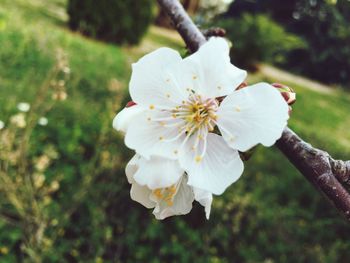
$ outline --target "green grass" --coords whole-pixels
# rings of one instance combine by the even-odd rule
[[[47,145],[52,145],[58,152],[59,158],[53,161],[46,173],[47,181],[59,179],[61,186],[57,194],[50,196],[52,202],[44,209],[47,216],[59,223],[49,226],[45,232],[47,247],[42,257],[45,262],[106,262],[348,262],[350,258],[348,237],[350,233],[350,226],[323,197],[296,170],[276,148],[258,148],[252,159],[247,162],[245,172],[241,179],[222,196],[215,197],[210,221],[205,221],[202,209],[197,205],[189,215],[159,222],[154,220],[149,210],[129,200],[129,188],[122,169],[131,154],[122,143],[122,137],[111,129],[112,118],[126,99],[128,81],[130,73],[130,64],[144,53],[160,46],[167,46],[184,50],[179,43],[152,30],[148,33],[140,47],[120,47],[89,39],[68,30],[65,25],[64,0],[45,1],[41,0],[3,0],[0,9],[0,119],[6,122],[16,111],[16,104],[21,101],[34,102],[40,86],[54,65],[55,49],[60,48],[68,55],[71,71],[71,77],[67,84],[68,99],[54,107],[48,114],[49,126],[35,128],[30,155],[34,156],[43,152]],[[345,159],[350,155],[349,111],[350,97],[348,93],[337,91],[332,94],[322,94],[290,83],[286,83],[297,90],[297,99],[289,124],[300,135],[315,146],[329,151],[334,157]],[[16,262],[24,255],[19,248],[23,242],[23,232],[15,225],[10,225],[0,218],[0,262]],[[258,74],[252,76],[251,81],[272,81]]]

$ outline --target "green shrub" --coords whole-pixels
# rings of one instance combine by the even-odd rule
[[[305,48],[304,42],[296,36],[286,32],[281,26],[271,20],[268,16],[260,15],[255,16],[248,14],[244,14],[239,18],[223,19],[219,21],[219,25],[227,30],[227,37],[233,42],[233,47],[231,50],[231,58],[234,63],[242,67],[252,67],[256,63],[262,61],[274,63],[283,63],[285,59],[286,53],[292,50]]]
[[[283,1],[282,5],[280,0],[235,0],[230,5],[227,12],[221,16],[225,17],[236,18],[241,17],[242,13],[257,14],[266,14],[282,26],[288,31],[304,39],[309,46],[303,50],[296,50],[289,53],[285,63],[281,65],[289,71],[304,75],[323,82],[333,84],[341,84],[346,88],[350,88],[350,50],[349,46],[350,40],[350,1],[346,0],[293,0]]]
[[[151,0],[102,0],[98,1],[90,0],[68,0],[67,11],[69,15],[69,25],[71,29],[80,31],[84,34],[90,36],[106,41],[120,44],[124,43],[137,44],[146,31],[152,20],[152,7],[153,5]]]

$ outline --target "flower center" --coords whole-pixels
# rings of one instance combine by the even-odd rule
[[[163,201],[165,202],[167,206],[172,206],[175,195],[177,191],[177,185],[172,185],[172,186],[164,188],[159,188],[152,191],[153,195],[161,202]]]
[[[185,128],[187,134],[192,134],[201,129],[203,129],[206,131],[213,131],[217,117],[216,112],[218,108],[218,103],[216,99],[204,99],[199,95],[193,95],[190,96],[188,100],[183,102],[181,106],[177,106],[173,112],[173,118],[180,118],[184,120],[185,124],[184,128]]]

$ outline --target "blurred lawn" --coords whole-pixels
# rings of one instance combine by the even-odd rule
[[[183,51],[182,42],[155,28],[151,29],[139,47],[119,47],[88,39],[70,31],[65,26],[65,0],[1,0],[0,11],[0,120],[7,122],[16,111],[17,103],[23,101],[32,103],[41,84],[54,64],[55,50],[60,47],[68,56],[72,75],[67,85],[68,98],[53,108],[48,114],[49,124],[44,127],[36,127],[32,136],[29,157],[39,155],[49,144],[57,150],[59,158],[53,162],[45,173],[47,182],[59,180],[61,189],[50,200],[44,211],[53,223],[47,226],[43,251],[43,262],[350,262],[349,225],[275,148],[259,148],[247,164],[243,177],[222,196],[215,198],[210,221],[205,221],[202,209],[196,205],[191,214],[158,222],[145,208],[130,200],[123,168],[132,153],[124,147],[121,137],[111,129],[112,118],[128,99],[126,95],[131,63],[143,54],[160,46],[168,46]],[[290,122],[291,127],[314,146],[326,149],[336,158],[349,159],[350,153],[350,95],[337,89],[330,94],[322,94],[290,83],[286,83],[297,90],[297,99]],[[21,246],[23,239],[21,229],[0,218],[0,262],[22,262]],[[263,81],[275,82],[258,73],[251,77],[250,82]]]

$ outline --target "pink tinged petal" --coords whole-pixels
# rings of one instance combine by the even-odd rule
[[[191,211],[194,198],[193,191],[191,187],[187,185],[187,180],[185,176],[180,178],[180,180],[176,194],[175,194],[172,205],[168,205],[166,202],[162,201],[163,202],[158,202],[153,212],[157,220],[162,220],[168,217],[176,215],[183,215],[187,214]],[[156,200],[152,198],[153,201]]]
[[[127,107],[125,108],[116,115],[113,121],[113,128],[117,130],[125,133],[128,127],[135,117],[137,116],[145,110],[144,108],[138,105],[133,105],[135,106]]]
[[[173,64],[183,60],[177,51],[167,48],[160,48],[144,56],[136,63],[132,64],[132,73],[129,85],[129,89],[132,100],[138,104],[146,106],[155,105],[167,106],[170,104],[182,103],[183,97],[178,93],[173,80],[166,69]]]
[[[193,90],[199,94],[209,98],[213,98],[227,95],[233,92],[245,79],[247,75],[246,71],[239,69],[230,63],[229,48],[227,41],[222,38],[212,38],[199,49],[199,51],[179,62],[172,67],[177,80],[180,86],[184,88]]]
[[[184,170],[179,167],[178,161],[166,159],[161,157],[152,156],[149,161],[145,158],[141,158],[139,162],[139,167],[137,171],[134,175],[134,179],[138,184],[142,185],[146,185],[149,189],[153,190],[155,189],[169,187],[177,182],[178,182],[179,178],[184,174]]]
[[[186,161],[185,158],[192,155],[186,154],[181,154],[180,163],[187,173],[189,178],[187,183],[195,188],[199,188],[210,192],[217,195],[222,194],[226,188],[236,181],[241,175],[243,171],[243,163],[240,158],[238,152],[230,148],[225,142],[221,136],[209,132],[207,139],[206,153],[201,160],[197,159],[196,157],[192,157],[191,161]]]
[[[177,126],[173,126],[167,127],[162,122],[154,121],[153,120],[159,117],[159,113],[152,114],[151,110],[147,111],[146,109],[143,114],[136,117],[130,125],[126,133],[125,139],[125,143],[128,148],[134,149],[137,153],[141,155],[147,159],[149,159],[151,155],[155,155],[171,159],[177,159],[177,155],[179,146],[180,146],[182,137],[179,134],[179,130]]]
[[[212,193],[198,188],[193,188],[194,193],[194,197],[196,201],[200,203],[205,209],[206,218],[209,219],[210,214],[211,210],[211,207],[213,199]]]
[[[217,112],[218,120],[217,119],[218,126],[226,142],[234,149],[241,151],[246,151],[259,143],[265,146],[270,146],[274,144],[276,140],[280,138],[289,118],[288,111],[288,106],[278,91],[273,87],[266,83],[260,83],[237,91],[225,98],[221,104]]]

